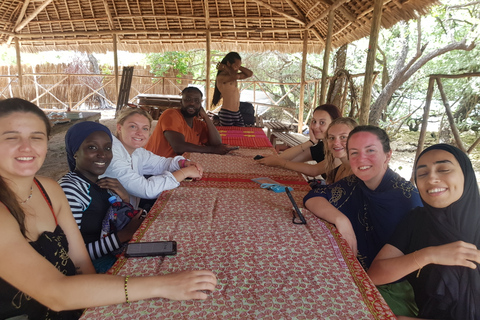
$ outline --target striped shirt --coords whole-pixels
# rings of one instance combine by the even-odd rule
[[[75,220],[79,228],[87,248],[89,254],[92,260],[97,259],[112,252],[120,248],[121,244],[115,232],[105,237],[101,237],[102,222],[110,206],[108,199],[111,196],[108,191],[99,187],[95,184],[91,184],[86,178],[74,172],[69,172],[58,181],[66,196],[73,214]]]

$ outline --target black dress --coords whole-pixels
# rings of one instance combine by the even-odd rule
[[[399,249],[405,255],[427,247],[443,245],[461,240],[465,242],[474,244],[480,249],[480,196],[476,179],[471,163],[465,153],[454,147],[442,143],[428,148],[421,154],[419,158],[426,152],[435,149],[444,150],[454,155],[461,167],[464,177],[464,190],[462,196],[456,201],[445,208],[434,208],[425,203],[423,208],[417,208],[408,214],[404,220],[400,222],[388,243]],[[430,264],[422,268],[418,276],[416,271],[406,277],[415,291],[415,297],[419,310],[419,317],[423,318],[434,319],[480,320],[480,265],[475,269],[458,266],[451,266]]]
[[[14,287],[0,277],[0,319],[6,319],[17,316],[24,315],[31,319],[50,319],[55,320],[66,319],[78,319],[84,310],[79,310],[56,312],[49,309],[32,298]],[[40,235],[38,239],[33,242],[29,242],[34,249],[57,268],[62,273],[68,276],[77,274],[74,264],[68,255],[68,244],[67,239],[61,227],[58,224],[53,232],[46,231]],[[43,188],[37,180],[35,181],[51,208],[51,203]]]

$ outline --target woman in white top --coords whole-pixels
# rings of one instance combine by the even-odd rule
[[[120,182],[131,196],[130,201],[133,206],[137,209],[141,199],[156,199],[163,191],[172,189],[177,187],[181,181],[187,178],[194,178],[198,179],[202,177],[203,169],[199,164],[187,160],[181,156],[177,156],[173,158],[166,158],[156,155],[149,151],[143,148],[146,144],[149,138],[152,120],[151,116],[145,111],[139,108],[127,108],[120,113],[117,119],[117,130],[116,137],[113,137],[113,158],[111,163],[103,176],[115,178]]]
[[[165,298],[177,300],[198,299],[207,299],[207,291],[213,291],[216,284],[216,277],[212,272],[204,270],[188,271],[162,275],[143,277],[128,277],[114,275],[96,274],[77,225],[71,212],[69,204],[62,189],[54,180],[44,177],[35,177],[43,163],[46,155],[50,124],[43,111],[33,104],[23,99],[13,98],[0,101],[0,195],[0,320],[16,317],[24,319],[74,319],[80,316],[81,312],[56,313],[62,310],[72,310],[151,298]]]

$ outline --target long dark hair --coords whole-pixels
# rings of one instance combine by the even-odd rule
[[[34,104],[28,101],[18,98],[11,98],[0,101],[0,118],[6,117],[15,112],[28,113],[36,114],[45,124],[47,136],[48,138],[52,129],[48,118],[42,110]],[[19,204],[17,195],[11,190],[5,181],[4,177],[0,176],[0,202],[3,203],[17,221],[19,225],[22,235],[26,238],[25,217],[25,213]]]
[[[225,64],[226,65],[228,61],[230,64],[234,64],[236,60],[241,60],[241,59],[240,55],[236,52],[230,52],[222,59],[221,64]],[[212,106],[216,106],[218,103],[221,97],[221,93],[218,88],[217,83],[217,81],[215,81],[215,89],[214,94],[212,100]],[[218,70],[217,75],[218,76],[221,72],[223,70]]]
[[[323,111],[327,112],[330,116],[332,121],[340,117],[341,117],[341,113],[338,107],[334,105],[330,104],[324,104],[315,108],[313,113],[315,113],[317,111]]]

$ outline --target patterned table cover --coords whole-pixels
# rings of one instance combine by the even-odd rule
[[[214,272],[218,279],[217,288],[206,301],[170,301],[166,299],[151,299],[130,303],[88,309],[81,319],[363,319],[396,319],[338,232],[332,225],[317,218],[306,209],[302,209],[307,221],[307,225],[296,225],[292,223],[292,206],[286,194],[263,189],[250,179],[260,177],[269,177],[295,189],[292,193],[297,203],[302,207],[302,198],[308,191],[308,186],[300,175],[287,170],[262,166],[254,162],[253,157],[257,154],[269,155],[276,152],[271,148],[243,148],[223,156],[200,154],[188,155],[192,160],[201,163],[205,170],[205,176],[201,181],[182,182],[180,187],[162,194],[159,198],[132,241],[148,241],[175,240],[178,244],[178,255],[167,257],[126,258],[122,256],[108,273],[133,276],[163,274],[176,271],[208,269]]]

